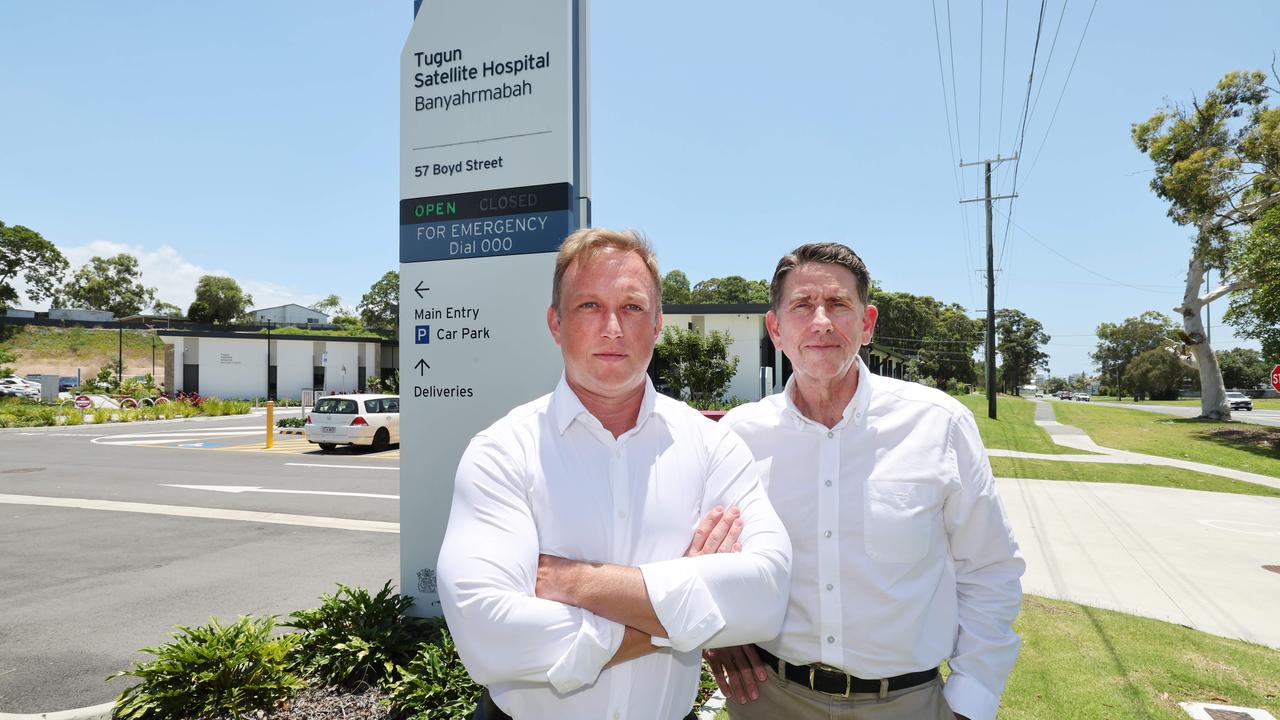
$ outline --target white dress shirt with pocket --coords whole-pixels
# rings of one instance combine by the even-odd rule
[[[789,531],[794,550],[790,601],[780,636],[759,645],[791,664],[823,663],[863,679],[878,679],[928,669],[947,659],[952,671],[944,692],[953,710],[974,720],[992,720],[1021,643],[1011,627],[1021,604],[1021,578],[1025,565],[996,492],[990,465],[972,414],[956,399],[922,385],[871,374],[859,358],[859,385],[841,420],[830,429],[801,415],[793,401],[794,377],[782,393],[733,409],[721,421],[744,439],[761,465],[761,476],[773,504]]]
[[[442,607],[462,659],[474,680],[488,687],[496,704],[514,718],[682,718],[689,712],[700,680],[700,648],[758,641],[777,635],[786,605],[791,550],[787,534],[759,482],[751,453],[739,438],[682,403],[657,394],[649,383],[635,427],[615,439],[584,406],[562,378],[553,393],[517,408],[473,439],[458,467],[449,522],[438,563]],[[624,626],[582,609],[534,596],[539,553],[572,559],[640,567],[654,612],[668,633],[671,646],[604,670],[621,643]],[[697,522],[716,505],[739,507],[744,524],[740,552],[683,558]]]

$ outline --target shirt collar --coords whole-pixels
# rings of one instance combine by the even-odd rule
[[[860,356],[855,356],[858,374],[858,385],[854,395],[843,411],[842,418],[832,429],[838,429],[848,424],[852,418],[856,425],[865,419],[872,395],[872,374]],[[794,374],[787,381],[783,394],[786,409],[795,421],[802,426],[806,424],[817,426],[822,425],[806,416],[797,408],[793,398],[796,391],[796,380]]]
[[[569,385],[563,371],[561,377],[553,393],[550,405],[553,418],[557,432],[562,436],[575,420],[589,418],[594,425],[602,427],[598,419],[592,415]],[[650,379],[646,375],[644,395],[635,425],[632,429],[639,428],[645,423],[649,416],[654,414],[663,415],[661,409],[656,406],[656,391]]]

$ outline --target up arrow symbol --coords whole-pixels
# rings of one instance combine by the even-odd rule
[[[430,369],[430,365],[426,363],[424,359],[419,359],[415,365],[415,366],[419,371],[421,377],[424,373],[424,369]]]

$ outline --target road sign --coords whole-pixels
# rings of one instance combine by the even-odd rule
[[[448,517],[457,462],[472,437],[516,406],[551,391],[561,372],[560,356],[545,324],[556,251],[566,235],[588,222],[589,174],[586,63],[587,0],[424,0],[401,54],[400,271],[400,367],[415,370],[402,375],[401,592],[415,597],[414,612],[439,614],[434,568]]]
[[[92,404],[92,399],[85,395],[80,395],[75,398],[74,402],[76,407],[81,410],[88,409]]]
[[[1276,365],[1271,372],[1271,385],[1280,393],[1280,365]]]

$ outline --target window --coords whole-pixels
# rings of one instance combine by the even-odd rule
[[[383,412],[399,414],[399,402],[398,398],[384,398],[382,401]]]
[[[382,401],[378,399],[364,400],[365,410],[366,413],[378,413],[385,412],[382,405]]]
[[[328,398],[322,398],[317,403],[314,412],[318,413],[335,414],[349,414],[353,415],[357,414],[357,405],[356,401],[350,399]]]

